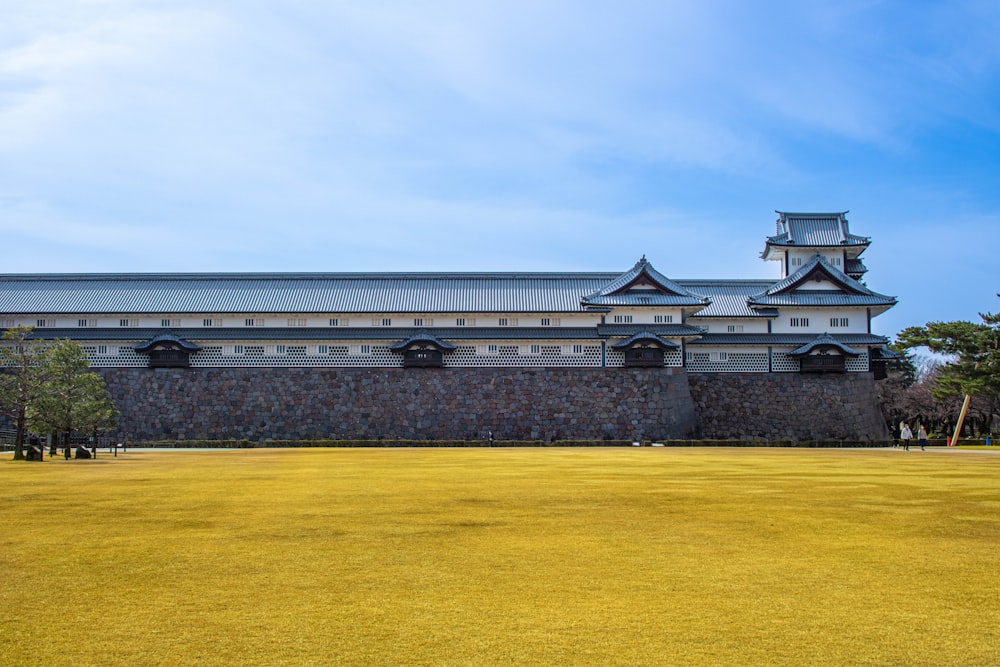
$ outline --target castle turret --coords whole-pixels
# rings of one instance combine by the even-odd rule
[[[857,281],[868,271],[859,257],[870,244],[870,238],[850,234],[846,212],[824,213],[793,213],[776,211],[779,216],[776,222],[776,235],[767,238],[765,248],[761,255],[762,259],[782,262],[781,278],[788,277],[808,262],[813,255],[820,254],[832,265]]]

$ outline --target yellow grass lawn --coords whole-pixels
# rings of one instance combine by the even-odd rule
[[[1000,455],[951,451],[618,448],[614,449],[336,449],[129,452],[88,461],[11,462],[9,453],[0,458],[0,664],[5,665],[810,665],[991,665],[1000,663]]]

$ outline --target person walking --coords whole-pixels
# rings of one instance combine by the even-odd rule
[[[904,451],[908,451],[909,443],[913,436],[912,432],[907,424],[904,423],[901,430],[900,436],[903,446]]]
[[[927,442],[927,433],[925,427],[922,425],[918,425],[918,440],[920,447],[921,451],[925,451],[925,449]]]

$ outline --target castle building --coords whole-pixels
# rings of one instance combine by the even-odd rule
[[[45,274],[0,276],[0,326],[31,325],[38,337],[79,340],[94,367],[485,367],[684,367],[690,372],[858,372],[874,370],[887,339],[871,333],[871,319],[894,305],[896,299],[873,292],[859,281],[866,270],[859,257],[871,241],[850,233],[845,213],[805,214],[781,212],[776,235],[767,238],[761,258],[781,263],[779,280],[671,280],[644,257],[624,273],[351,273]]]
[[[67,338],[80,342],[94,369],[330,368],[335,369],[399,369],[403,373],[424,373],[426,368],[566,369],[666,369],[674,373],[751,374],[884,374],[887,338],[872,333],[871,320],[897,303],[895,298],[874,292],[860,281],[866,270],[860,258],[871,239],[851,234],[845,213],[778,213],[776,234],[766,238],[761,259],[780,263],[780,276],[776,280],[683,279],[664,276],[645,256],[624,272],[59,274],[0,274],[0,329],[22,324],[33,326],[37,339]]]

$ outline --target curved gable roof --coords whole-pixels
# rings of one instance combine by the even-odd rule
[[[888,308],[896,303],[896,298],[873,292],[861,283],[851,278],[835,267],[820,255],[816,254],[798,270],[786,278],[775,283],[764,292],[747,298],[749,307],[808,306],[831,306],[848,305],[881,307]],[[833,283],[838,288],[834,290],[811,290],[801,289],[804,284],[812,279],[824,279]]]
[[[443,352],[451,352],[457,347],[449,343],[426,331],[421,331],[404,340],[400,341],[389,346],[390,350],[395,352],[405,350],[415,345],[431,345]]]
[[[196,352],[202,349],[200,346],[189,342],[170,332],[165,332],[154,337],[144,343],[134,346],[134,349],[139,352],[148,352],[158,346],[175,347],[190,352]]]
[[[632,268],[605,285],[599,290],[582,298],[581,303],[585,306],[618,306],[627,305],[642,306],[657,305],[706,307],[711,302],[707,299],[693,294],[676,282],[671,280],[656,270],[644,255]]]
[[[637,344],[648,343],[654,344],[664,349],[675,349],[681,346],[671,341],[667,340],[652,332],[648,331],[643,331],[633,335],[626,339],[612,344],[612,349],[625,349],[630,348]]]
[[[847,346],[831,337],[828,333],[824,333],[812,341],[789,352],[789,356],[805,356],[811,354],[814,349],[821,348],[831,348],[839,350],[842,354],[855,357],[863,353]]]

